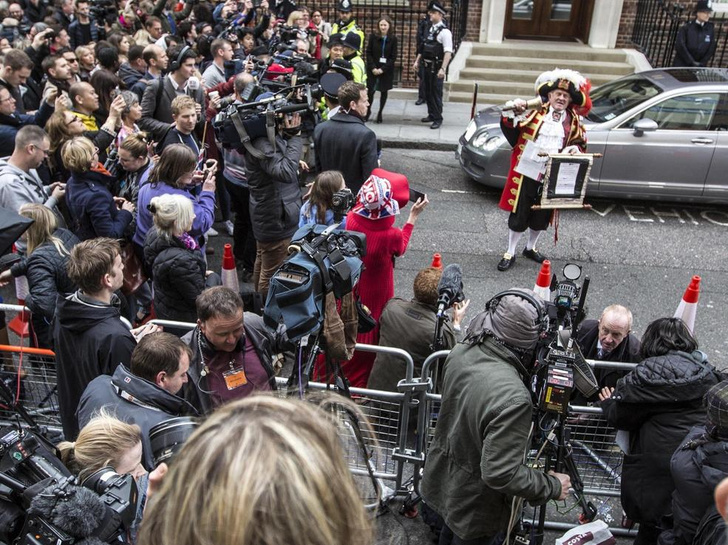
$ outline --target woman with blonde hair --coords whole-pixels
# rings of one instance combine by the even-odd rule
[[[96,132],[87,131],[83,122],[75,113],[69,110],[57,110],[51,116],[45,126],[45,130],[48,134],[50,141],[49,159],[54,181],[61,181],[65,183],[70,176],[70,171],[65,167],[61,155],[62,146],[68,141],[77,136],[85,136],[91,140],[95,146],[101,150],[108,148],[114,141],[116,132],[114,119],[109,120]]]
[[[142,433],[139,425],[123,422],[112,415],[105,409],[101,409],[97,416],[93,418],[81,429],[75,442],[64,441],[58,445],[61,460],[68,470],[78,477],[80,483],[103,468],[109,467],[121,475],[129,474],[134,478],[138,491],[136,516],[131,526],[129,535],[123,543],[135,543],[137,530],[146,500],[148,481],[148,475],[142,464]]]
[[[177,194],[164,194],[151,199],[148,207],[153,216],[154,226],[147,235],[144,247],[144,261],[146,270],[150,272],[153,280],[155,314],[161,319],[185,322],[197,322],[195,300],[206,287],[222,284],[219,275],[207,270],[204,256],[197,241],[189,235],[195,215],[193,209],[192,201],[186,196]]]
[[[141,462],[142,458],[142,442],[141,429],[136,425],[126,423],[116,418],[105,410],[101,410],[99,415],[90,420],[81,430],[75,442],[62,442],[58,446],[63,464],[82,481],[104,467],[112,467],[118,474],[132,474],[136,479],[146,474]]]
[[[57,297],[74,292],[77,288],[68,276],[66,266],[70,255],[70,251],[78,242],[78,238],[68,230],[59,228],[55,214],[48,208],[41,204],[30,203],[22,206],[19,211],[20,215],[33,220],[33,223],[21,237],[26,243],[26,256],[0,275],[0,285],[6,285],[12,277],[27,276],[29,291],[24,303],[31,311],[31,321],[37,347],[52,348],[52,337],[51,324],[54,317]]]
[[[293,544],[298,545],[370,545],[373,541],[372,527],[345,459],[341,443],[328,412],[307,402],[257,395],[225,405],[212,414],[192,435],[175,458],[158,491],[150,500],[139,536],[139,545],[197,545],[204,542],[225,545]]]
[[[63,164],[70,170],[71,176],[66,186],[66,201],[71,214],[74,232],[82,241],[98,237],[123,238],[126,230],[133,220],[134,204],[122,198],[114,197],[111,192],[116,180],[110,174],[98,161],[99,149],[86,137],[75,137],[64,144],[62,151]]]

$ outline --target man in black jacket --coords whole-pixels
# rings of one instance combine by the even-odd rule
[[[197,298],[196,305],[198,317],[197,327],[181,339],[190,346],[192,353],[188,374],[190,379],[183,387],[183,397],[202,414],[210,413],[216,407],[229,401],[246,397],[257,391],[269,391],[275,389],[275,354],[291,347],[281,329],[273,331],[266,327],[261,317],[244,311],[242,299],[236,292],[226,287],[218,286],[206,290]]]
[[[167,51],[169,74],[148,84],[144,91],[141,102],[142,112],[142,117],[138,122],[140,129],[152,133],[155,141],[161,141],[174,122],[171,105],[174,98],[180,95],[188,95],[195,99],[198,119],[197,130],[201,131],[205,121],[205,117],[202,113],[205,102],[204,93],[198,80],[192,77],[195,70],[196,52],[189,47],[176,45]]]
[[[96,377],[103,374],[111,375],[120,363],[128,365],[137,340],[160,329],[152,323],[130,331],[120,319],[120,300],[115,293],[123,284],[123,265],[119,243],[109,238],[95,238],[78,244],[72,249],[68,267],[69,279],[81,289],[65,298],[58,297],[53,333],[56,355],[59,407],[65,439],[73,441],[79,432],[76,414],[78,403],[87,385]]]
[[[630,310],[624,306],[615,304],[605,308],[598,320],[585,320],[580,324],[576,340],[585,358],[588,359],[619,363],[637,363],[641,362],[640,351],[640,340],[631,333],[633,318]],[[600,388],[607,387],[615,387],[618,379],[627,374],[626,370],[595,368],[594,372]],[[573,403],[580,404],[586,400],[577,396]],[[596,394],[588,401],[597,401]]]
[[[365,125],[364,121],[369,105],[366,85],[347,80],[339,89],[338,96],[340,107],[339,112],[327,121],[316,126],[314,133],[315,154],[317,171],[337,170],[342,172],[348,188],[356,195],[364,182],[378,165],[378,159],[376,134]]]
[[[144,337],[133,351],[129,370],[121,363],[112,376],[104,375],[98,377],[89,384],[81,397],[77,411],[78,425],[81,429],[94,417],[96,412],[105,407],[118,418],[126,422],[139,425],[142,431],[143,463],[146,469],[150,471],[154,468],[149,433],[152,427],[170,418],[198,414],[192,406],[176,395],[187,382],[189,365],[192,353],[189,347],[179,338],[169,333],[159,332]]]
[[[288,246],[292,236],[297,230],[302,199],[297,172],[302,155],[303,140],[300,135],[300,114],[285,116],[276,128],[275,145],[266,136],[258,138],[252,142],[252,149],[245,148],[245,170],[248,182],[250,197],[249,203],[252,228],[256,243],[256,257],[253,274],[253,283],[265,301],[267,295],[270,278],[288,254]]]

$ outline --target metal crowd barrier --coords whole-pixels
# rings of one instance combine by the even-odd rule
[[[400,381],[395,392],[351,388],[352,397],[371,423],[373,434],[364,424],[359,427],[366,449],[364,453],[352,428],[355,424],[342,413],[339,432],[351,472],[357,476],[369,476],[370,469],[378,481],[387,483],[378,491],[372,491],[372,500],[377,492],[387,497],[409,498],[418,496],[422,470],[430,443],[433,439],[441,402],[441,395],[434,393],[432,374],[438,361],[446,358],[450,351],[435,352],[424,362],[420,376],[414,376],[414,364],[408,352],[394,348],[357,344],[356,350],[378,353],[387,353],[406,362],[405,378]],[[616,432],[608,426],[599,407],[572,406],[568,422],[574,459],[584,483],[586,495],[604,498],[619,498],[621,481],[622,453],[615,443]],[[60,431],[57,399],[55,358],[52,351],[0,344],[0,360],[2,364],[2,379],[38,424]],[[610,363],[586,360],[593,367],[628,370],[634,368],[634,364]],[[161,320],[152,320],[157,324],[178,329],[193,329],[196,324]],[[0,407],[0,422],[18,421],[10,407],[3,403]],[[287,378],[278,377],[279,395],[294,395],[296,388],[287,389]],[[309,381],[309,392],[329,391],[331,385]],[[565,530],[565,523],[549,521],[546,527]],[[621,528],[609,528],[616,535],[635,535]],[[0,310],[22,311],[17,305],[0,305]]]

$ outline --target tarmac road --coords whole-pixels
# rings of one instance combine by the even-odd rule
[[[630,306],[634,316],[634,333],[639,337],[649,322],[659,317],[672,315],[691,277],[696,274],[703,278],[695,330],[702,348],[717,367],[728,369],[728,326],[724,319],[728,302],[728,265],[725,261],[725,237],[728,233],[728,213],[718,207],[627,201],[610,202],[589,200],[593,210],[567,211],[561,214],[558,243],[554,243],[552,228],[540,241],[538,249],[552,260],[553,270],[559,274],[566,263],[577,263],[591,280],[587,298],[590,317],[597,318],[604,307],[615,302]],[[412,298],[412,283],[418,270],[429,265],[434,252],[442,253],[443,264],[458,263],[463,267],[464,292],[471,301],[469,316],[474,316],[495,293],[513,287],[533,287],[540,266],[519,256],[514,268],[504,273],[495,270],[505,248],[507,213],[497,208],[500,192],[475,183],[462,172],[452,152],[397,149],[385,149],[381,161],[382,168],[407,174],[412,187],[427,194],[431,204],[420,217],[405,255],[397,259],[395,271],[395,294],[404,298]],[[396,513],[399,504],[394,502],[392,512],[377,518],[378,544],[431,544],[432,536],[419,519],[410,520]],[[221,258],[221,246],[229,237],[221,236],[209,240],[217,250],[210,263],[217,271]],[[617,501],[608,502],[610,525],[618,524],[621,514]],[[576,523],[576,510],[565,516],[550,514],[548,518]],[[564,532],[549,532],[544,543],[552,543]],[[398,221],[400,226],[406,221],[408,209],[404,209]],[[619,538],[619,544],[631,543],[631,539]]]

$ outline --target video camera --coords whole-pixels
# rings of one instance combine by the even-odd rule
[[[281,324],[285,325],[288,338],[291,342],[296,342],[305,337],[319,332],[323,324],[325,295],[332,292],[337,299],[351,292],[358,282],[363,268],[362,258],[366,253],[366,236],[362,233],[340,230],[338,223],[328,227],[320,225],[308,225],[301,228],[294,234],[289,250],[294,252],[284,262],[271,279],[263,317],[266,325],[275,329]],[[342,204],[350,202],[347,196],[341,195]]]
[[[137,488],[132,475],[117,475],[111,467],[102,468],[85,479],[81,486],[77,486],[77,480],[67,469],[41,436],[18,426],[0,430],[0,511],[3,524],[0,528],[0,541],[5,543],[63,545],[70,544],[92,536],[104,542],[113,543],[126,534],[135,518],[137,507]]]
[[[539,352],[535,372],[534,392],[540,411],[566,416],[568,412],[568,405],[575,388],[588,398],[598,391],[598,383],[591,369],[586,362],[575,340],[577,327],[585,315],[584,309],[589,283],[588,276],[580,287],[576,282],[581,276],[581,267],[574,264],[567,264],[563,270],[564,280],[557,281],[556,276],[552,277],[551,290],[554,302],[547,304],[550,328]]]
[[[285,115],[296,113],[311,112],[315,111],[316,106],[314,97],[311,92],[311,86],[306,84],[301,86],[290,87],[273,95],[253,102],[239,103],[232,104],[214,117],[213,124],[217,139],[227,148],[234,148],[241,150],[246,144],[258,138],[268,136],[272,141],[279,124]],[[254,87],[249,90],[249,96],[259,97],[262,93],[260,87]],[[302,99],[296,99],[297,89],[301,89]]]

